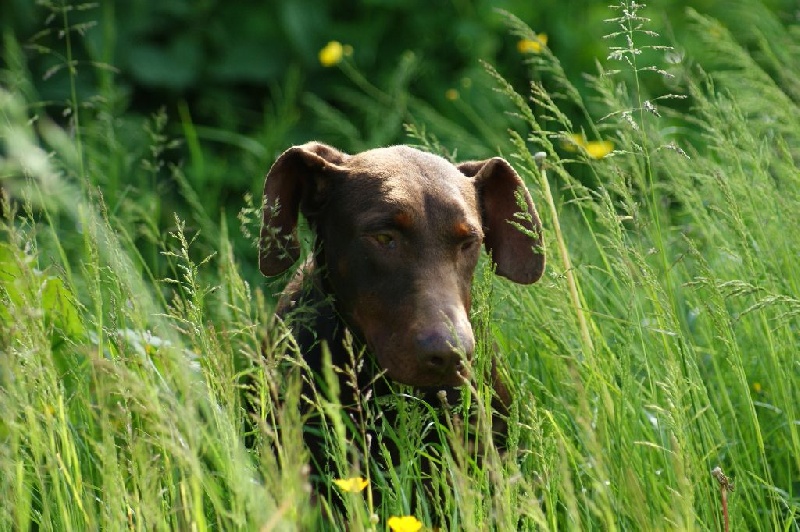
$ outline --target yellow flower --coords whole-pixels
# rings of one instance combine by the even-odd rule
[[[609,141],[590,141],[585,144],[584,148],[589,156],[594,159],[601,159],[607,156],[613,151],[614,147],[613,143]]]
[[[418,532],[422,527],[422,523],[413,516],[407,516],[401,517],[393,516],[388,519],[387,523],[390,529],[394,532]]]
[[[453,101],[458,99],[459,97],[459,92],[455,89],[451,88],[446,91],[445,95],[447,99]]]
[[[345,54],[345,48],[339,41],[330,41],[319,51],[318,58],[323,67],[331,67],[336,65],[341,62],[342,59]],[[349,47],[349,52],[352,53],[352,48]]]
[[[579,147],[584,149],[589,157],[593,159],[601,159],[607,156],[613,151],[614,147],[613,143],[609,141],[587,141],[582,134],[568,134],[563,143],[564,148],[568,151],[576,151]]]
[[[760,382],[755,382],[752,384],[752,388],[755,393],[761,393],[762,389],[762,386]]]
[[[586,143],[585,137],[581,134],[569,134],[563,143],[563,147],[568,151],[574,152],[577,151],[578,147],[585,147]]]
[[[370,480],[359,477],[351,477],[353,478],[341,479],[335,479],[334,482],[340,489],[346,492],[351,492],[355,493],[364,490],[369,483]]]
[[[540,53],[547,44],[548,40],[547,34],[541,33],[537,34],[535,39],[521,39],[517,44],[517,50],[521,53]]]

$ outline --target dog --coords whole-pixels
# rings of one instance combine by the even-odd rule
[[[265,277],[285,273],[299,259],[298,218],[302,213],[314,237],[313,253],[297,271],[279,299],[275,315],[287,322],[309,373],[319,376],[324,370],[324,353],[327,348],[333,366],[358,365],[349,372],[357,375],[355,385],[346,371],[338,373],[339,403],[345,407],[356,405],[360,398],[392,393],[388,381],[413,386],[427,401],[450,394],[465,382],[476,342],[469,319],[472,278],[483,246],[490,255],[497,274],[517,283],[530,284],[541,278],[545,264],[540,220],[524,183],[509,163],[500,157],[454,165],[441,157],[403,145],[374,149],[351,156],[325,144],[313,142],[286,150],[270,168],[264,184],[263,221],[259,245],[259,267]],[[304,439],[312,454],[312,479],[330,475],[331,463],[319,432],[310,429]],[[493,362],[490,377],[495,394],[492,406],[502,420],[513,401]],[[353,346],[366,351],[367,363],[353,362]],[[313,378],[304,381],[302,394],[309,396],[315,392]],[[503,425],[494,425],[494,432],[503,432]],[[302,320],[292,316],[301,312]]]

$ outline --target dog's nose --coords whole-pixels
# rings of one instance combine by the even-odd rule
[[[449,373],[457,371],[462,363],[462,356],[471,357],[474,350],[474,340],[471,334],[464,331],[452,331],[448,329],[434,330],[421,333],[417,336],[417,343],[419,360],[425,368],[437,373]]]

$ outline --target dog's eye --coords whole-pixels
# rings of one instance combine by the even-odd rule
[[[461,243],[461,251],[465,252],[468,251],[472,249],[480,243],[480,239],[476,238],[471,238]]]
[[[384,233],[379,233],[371,236],[374,241],[382,247],[390,249],[394,249],[396,246],[396,241],[390,234]]]

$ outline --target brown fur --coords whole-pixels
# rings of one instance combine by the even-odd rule
[[[344,343],[348,330],[358,345],[365,346],[374,363],[359,369],[359,386],[374,387],[376,373],[383,372],[388,379],[432,393],[439,389],[460,386],[467,377],[464,361],[471,360],[476,343],[469,320],[471,282],[482,244],[491,255],[497,274],[524,285],[538,280],[544,269],[540,222],[530,197],[518,175],[504,159],[497,158],[454,165],[437,156],[404,146],[376,149],[351,156],[318,142],[291,148],[279,157],[267,176],[264,189],[264,217],[260,245],[260,269],[269,277],[288,270],[300,256],[296,230],[298,215],[303,213],[316,237],[314,255],[300,268],[282,295],[277,314],[286,319],[294,309],[303,308],[307,319],[289,322],[305,360],[314,372],[322,369],[321,341],[328,344],[335,365],[346,366],[349,360]],[[494,370],[492,377],[497,397],[493,407],[506,412],[512,398]],[[307,440],[318,465],[324,462],[321,440]],[[356,402],[352,386],[342,385],[340,398],[344,406]],[[519,224],[539,238],[524,234],[508,221]],[[518,194],[522,197],[525,215],[519,218]]]

